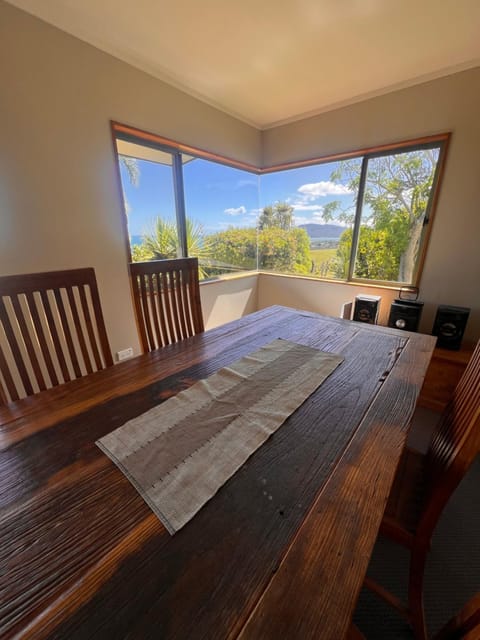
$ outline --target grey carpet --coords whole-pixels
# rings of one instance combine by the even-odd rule
[[[477,459],[446,507],[434,534],[426,570],[424,590],[426,619],[430,637],[480,589],[480,459]],[[356,624],[369,640],[412,640],[413,634],[396,612],[365,588],[361,594],[354,618]],[[386,540],[379,537],[372,558],[368,574],[401,598],[405,598],[408,576],[408,551]],[[422,450],[427,446],[430,433],[437,417],[433,412],[418,409],[409,441],[410,445]]]

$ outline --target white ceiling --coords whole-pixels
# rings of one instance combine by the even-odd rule
[[[480,65],[480,0],[128,0],[8,0],[13,4],[123,60],[259,128],[265,128],[324,111],[460,70]]]

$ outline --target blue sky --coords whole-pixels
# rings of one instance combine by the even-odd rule
[[[322,206],[333,200],[340,200],[343,207],[352,204],[353,196],[345,185],[331,181],[330,176],[337,163],[317,165],[257,176],[241,170],[201,159],[194,159],[184,165],[184,184],[187,215],[195,221],[201,223],[206,234],[234,227],[255,226],[258,214],[264,206],[280,201],[286,201],[294,207],[295,225],[309,222],[322,223]],[[139,185],[134,187],[129,181],[125,169],[121,166],[122,183],[128,204],[129,231],[131,235],[139,235],[149,231],[155,217],[160,216],[171,220],[175,218],[174,198],[171,167],[144,160],[138,160],[139,174]]]

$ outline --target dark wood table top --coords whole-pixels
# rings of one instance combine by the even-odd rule
[[[410,420],[434,345],[432,337],[325,317],[281,307],[272,307],[184,341],[0,409],[0,638],[132,638],[219,639],[317,638],[338,640],[346,634],[361,587]],[[245,464],[181,531],[171,537],[126,478],[94,444],[96,440],[127,421],[235,360],[278,337],[342,354],[346,360]]]

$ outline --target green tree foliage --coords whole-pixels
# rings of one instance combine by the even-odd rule
[[[345,230],[340,237],[337,249],[337,253],[333,269],[335,277],[341,279],[346,280],[348,276],[352,239],[352,229],[350,228]]]
[[[211,235],[206,239],[212,256],[220,269],[229,270],[248,270],[257,268],[257,245],[258,247],[258,268],[289,273],[309,273],[311,269],[310,242],[308,235],[304,229],[292,228],[288,230],[279,227],[271,226],[260,230],[251,228],[231,229]]]
[[[131,247],[131,254],[133,262],[143,262],[148,261],[153,259],[150,251],[146,249],[143,243],[139,245],[135,245]]]
[[[283,203],[279,203],[271,207],[266,207],[266,219],[272,213],[272,223],[265,223],[262,228],[234,228],[205,236],[202,226],[187,218],[187,243],[189,255],[198,257],[199,261],[201,278],[242,270],[252,270],[257,268],[288,273],[309,274],[312,268],[309,237],[305,230],[293,227],[293,208]],[[176,222],[157,217],[150,232],[143,235],[142,244],[132,247],[132,260],[143,261],[174,258],[180,255]]]
[[[395,235],[383,229],[376,229],[365,226],[361,226],[356,256],[355,275],[363,278],[388,281],[393,279],[392,276],[398,272],[399,261]],[[336,278],[347,279],[352,239],[352,229],[347,229],[342,235],[339,242],[334,270]]]
[[[287,231],[291,229],[293,225],[293,207],[284,202],[278,202],[273,205],[265,206],[259,217],[258,224],[258,229],[263,230],[269,228],[279,228]]]
[[[438,149],[427,149],[369,159],[356,263],[355,275],[362,278],[413,283],[417,255],[421,243],[423,224],[433,182],[438,155]],[[360,175],[360,163],[355,159],[340,163],[331,176],[331,180],[345,182],[353,193],[358,191]],[[351,231],[347,229],[341,237],[337,254],[336,277],[345,277],[348,270],[348,255],[352,237]],[[326,221],[334,219],[352,224],[354,217],[353,208],[343,209],[337,200],[325,206],[323,214]]]
[[[225,231],[215,233],[208,236],[207,241],[211,255],[218,270],[218,273],[226,273],[239,270],[251,270],[257,268],[257,230],[253,228],[232,228]]]
[[[310,253],[310,240],[308,234],[304,229],[292,228],[288,230],[273,227],[259,232],[258,240],[259,258],[259,268],[267,270],[278,271],[292,273],[306,274],[310,272],[312,263]]]
[[[153,222],[152,226],[149,232],[145,233],[142,237],[142,243],[140,246],[143,253],[148,256],[148,259],[153,260],[177,258],[180,255],[179,250],[179,242],[176,223],[172,221],[157,217]]]
[[[181,254],[176,222],[158,217],[154,221],[151,230],[143,235],[141,244],[132,247],[132,258],[133,262],[177,258]],[[187,244],[189,256],[199,258],[199,273],[201,278],[208,276],[208,266],[211,254],[209,245],[205,238],[202,225],[186,217]]]

